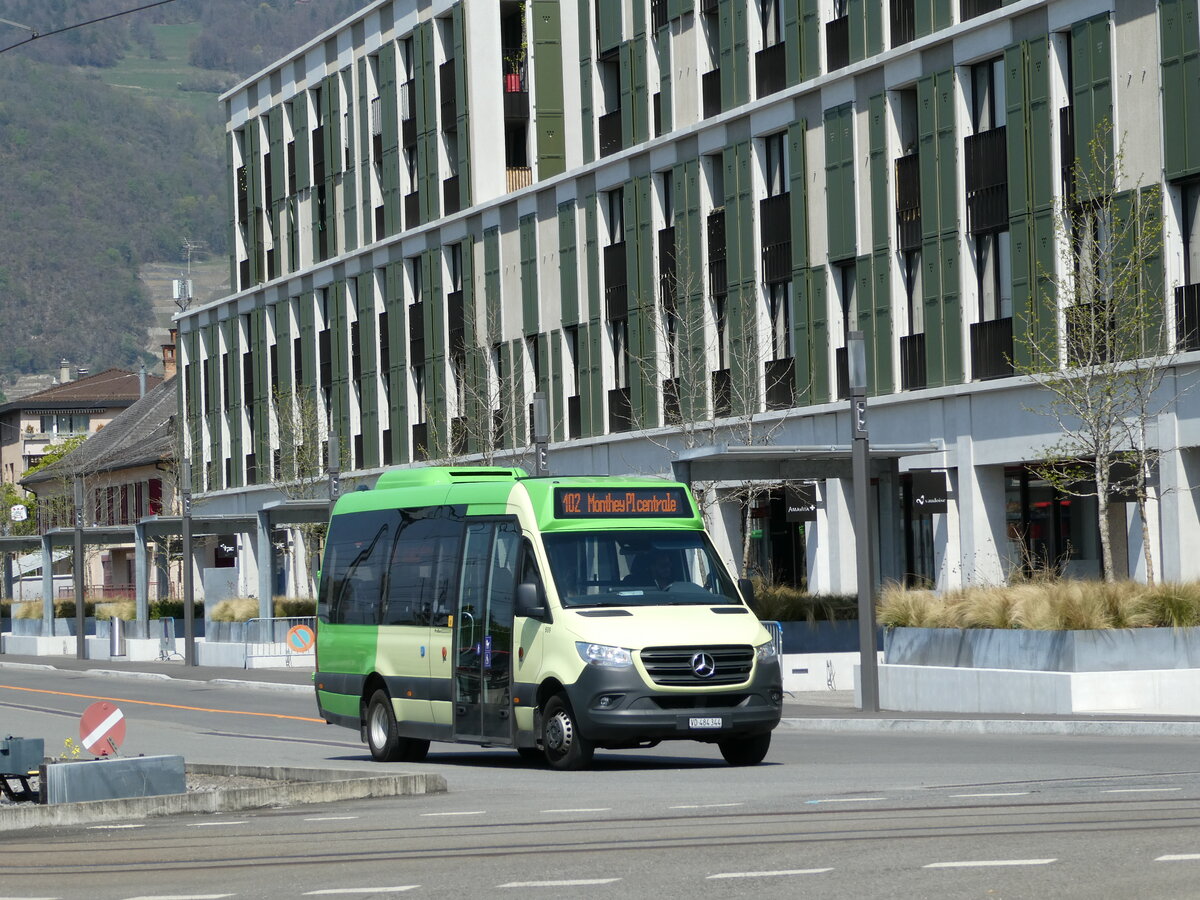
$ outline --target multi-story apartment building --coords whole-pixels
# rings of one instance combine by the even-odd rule
[[[808,448],[848,444],[846,338],[865,335],[873,444],[917,448],[873,483],[880,577],[926,579],[941,586],[1002,580],[1024,560],[1048,559],[1077,574],[1099,570],[1095,498],[1063,495],[1030,469],[1060,437],[1037,382],[1022,374],[1033,338],[1065,332],[1064,298],[1045,288],[1062,262],[1063,222],[1073,167],[1108,120],[1124,160],[1123,193],[1161,187],[1161,293],[1170,386],[1196,378],[1200,301],[1200,30],[1196,0],[382,0],[226,93],[234,295],[178,316],[187,445],[211,509],[242,510],[273,496],[273,482],[295,476],[295,445],[337,435],[346,476],[370,478],[382,468],[435,458],[525,460],[535,391],[549,397],[552,472],[666,472],[682,450],[720,442]],[[807,522],[790,522],[782,488],[748,496],[735,463],[705,493],[730,559],[748,559],[819,591],[852,591],[855,579],[849,485],[796,450],[779,472],[803,480]],[[1183,550],[1200,535],[1200,393],[1183,391],[1153,417],[1158,459],[1147,516],[1158,576],[1196,577],[1200,558]],[[1138,576],[1143,534],[1135,504],[1113,498],[1114,568]],[[281,427],[301,409],[305,429]]]

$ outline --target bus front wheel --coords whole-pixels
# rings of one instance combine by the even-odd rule
[[[374,759],[383,762],[419,762],[425,758],[429,747],[429,741],[401,737],[390,697],[383,689],[374,692],[368,704],[366,727],[367,742]]]
[[[718,745],[723,758],[730,764],[736,766],[745,766],[756,765],[762,762],[768,752],[771,740],[770,732],[763,734],[729,739],[724,741],[720,741]]]
[[[578,770],[588,767],[593,755],[594,745],[580,733],[576,719],[568,702],[562,694],[555,694],[547,703],[542,716],[542,741],[546,759],[551,767],[561,770]]]

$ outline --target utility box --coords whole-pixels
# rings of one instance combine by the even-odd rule
[[[0,775],[24,776],[38,769],[44,759],[44,740],[39,738],[35,739],[27,739],[10,736],[0,741]]]

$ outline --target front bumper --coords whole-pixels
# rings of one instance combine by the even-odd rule
[[[738,687],[700,691],[665,691],[648,686],[635,667],[621,669],[587,666],[576,683],[567,687],[567,691],[579,728],[586,738],[602,746],[631,745],[644,742],[679,739],[715,742],[737,737],[769,732],[780,723],[782,711],[782,677],[779,662],[756,665],[749,683]]]

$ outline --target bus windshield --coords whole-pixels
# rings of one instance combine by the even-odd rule
[[[552,574],[562,604],[568,608],[607,606],[639,606],[741,604],[740,596],[703,532],[674,530],[562,532],[543,536]]]

